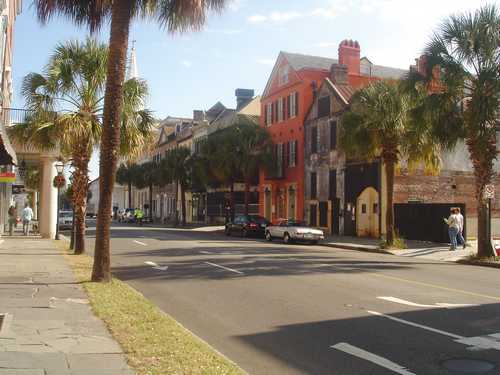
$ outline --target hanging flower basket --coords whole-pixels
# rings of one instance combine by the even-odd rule
[[[60,174],[62,175],[59,175],[55,176],[53,182],[53,186],[56,188],[62,188],[66,185],[66,181],[64,175]]]

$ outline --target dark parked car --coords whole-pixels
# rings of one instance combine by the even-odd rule
[[[271,224],[267,219],[261,216],[255,215],[241,215],[235,217],[234,221],[227,223],[225,227],[225,232],[228,236],[236,233],[244,237],[252,235],[255,235],[260,237],[264,237],[266,227]]]

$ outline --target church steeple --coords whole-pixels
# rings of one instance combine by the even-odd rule
[[[127,70],[126,79],[139,78],[138,76],[138,72],[136,56],[135,44],[136,40],[132,40],[132,46],[128,63]]]

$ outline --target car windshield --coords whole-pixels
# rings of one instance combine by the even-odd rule
[[[60,212],[60,215],[58,216],[63,217],[72,217],[73,213],[71,212]]]
[[[250,221],[254,222],[258,224],[264,224],[268,223],[268,220],[266,218],[256,215],[253,215],[249,216]]]
[[[288,226],[301,226],[305,227],[309,226],[303,221],[297,220],[288,220],[287,223]]]

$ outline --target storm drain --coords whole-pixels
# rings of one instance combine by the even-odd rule
[[[456,359],[450,359],[442,362],[442,366],[446,369],[459,373],[468,374],[477,374],[486,373],[494,369],[496,365],[491,362],[483,360],[466,358],[462,359],[458,358]]]

